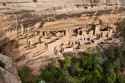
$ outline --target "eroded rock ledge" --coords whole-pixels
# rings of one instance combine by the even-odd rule
[[[14,63],[11,58],[5,55],[0,54],[0,83],[21,83],[20,79],[19,79],[16,67],[14,64]]]

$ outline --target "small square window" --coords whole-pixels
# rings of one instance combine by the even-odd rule
[[[6,3],[4,2],[1,4],[4,6],[6,6]]]
[[[33,0],[33,2],[37,2],[37,0]]]
[[[83,8],[88,9],[88,7],[86,6]]]

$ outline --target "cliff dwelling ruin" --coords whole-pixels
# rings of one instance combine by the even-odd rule
[[[123,0],[0,0],[0,42],[1,40],[0,46],[0,50],[2,54],[13,57],[13,58],[16,63],[17,67],[19,67],[23,65],[27,65],[28,66],[35,71],[39,70],[40,67],[43,66],[47,65],[51,60],[58,59],[63,59],[63,53],[72,52],[82,52],[86,51],[86,49],[97,46],[102,45],[100,46],[105,46],[114,45],[119,46],[121,42],[121,38],[119,37],[118,28],[118,24],[125,16],[125,8],[124,10],[125,5],[125,1]]]

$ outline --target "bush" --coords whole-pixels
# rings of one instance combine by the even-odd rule
[[[42,72],[44,73],[41,73],[42,79],[46,81],[48,83],[102,83],[100,82],[107,83],[125,83],[125,82],[124,78],[120,75],[119,74],[116,70],[119,69],[117,65],[116,67],[115,61],[112,60],[111,57],[105,60],[102,59],[104,58],[100,55],[93,53],[95,54],[86,54],[78,58],[77,56],[77,58],[75,57],[67,56],[63,62],[63,66],[57,67],[56,66],[50,67],[46,69],[43,71]],[[113,58],[114,60],[114,57]]]
[[[38,83],[38,79],[40,79],[38,77],[33,75],[31,70],[29,69],[31,68],[29,68],[25,66],[21,68],[18,72],[19,75],[22,82],[23,83]]]
[[[45,81],[47,83],[102,83],[125,83],[125,77],[119,72],[121,72],[120,69],[124,66],[121,66],[124,61],[123,62],[122,57],[124,53],[120,53],[123,52],[118,48],[110,48],[110,50],[103,54],[105,54],[103,57],[102,54],[98,51],[93,52],[95,53],[81,53],[76,56],[78,57],[74,56],[75,57],[71,56],[72,54],[65,54],[65,59],[63,60],[59,60],[58,62],[58,66],[53,64],[48,66],[46,69],[42,70],[39,76],[35,76],[35,77],[31,74],[31,70],[29,68],[25,67],[22,68],[19,72],[20,78],[21,76],[22,83],[40,83],[41,81]],[[67,55],[71,55],[69,56]]]

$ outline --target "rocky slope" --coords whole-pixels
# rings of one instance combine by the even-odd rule
[[[0,83],[21,83],[20,79],[19,79],[17,71],[15,66],[11,58],[5,55],[0,54]]]

